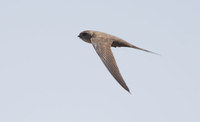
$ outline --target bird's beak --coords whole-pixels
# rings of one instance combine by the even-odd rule
[[[77,36],[80,37],[80,35]]]

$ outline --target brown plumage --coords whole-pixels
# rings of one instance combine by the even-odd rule
[[[129,92],[131,92],[130,91],[125,82],[122,76],[121,75],[116,63],[115,59],[113,55],[110,47],[129,47],[137,49],[148,52],[156,54],[156,53],[140,48],[133,45],[119,38],[102,32],[96,31],[87,30],[80,33],[78,37],[79,37],[84,41],[92,44],[96,51],[99,56],[104,64],[112,75],[118,82],[123,88]]]

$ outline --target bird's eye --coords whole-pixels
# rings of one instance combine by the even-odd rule
[[[90,39],[91,37],[91,35],[89,34],[90,33],[84,32],[80,34],[80,37],[83,39]]]
[[[86,33],[82,33],[82,37],[83,36],[89,35]]]

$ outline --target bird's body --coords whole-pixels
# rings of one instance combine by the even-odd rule
[[[110,48],[111,47],[129,47],[137,49],[148,52],[153,53],[153,52],[137,47],[125,41],[124,40],[112,35],[104,33],[105,32],[94,31],[88,30],[80,33],[78,37],[79,37],[84,41],[92,44],[102,61],[109,71],[113,76],[119,83],[121,86],[129,92],[131,92],[130,91],[125,82],[122,76],[121,75],[116,63],[115,59]]]

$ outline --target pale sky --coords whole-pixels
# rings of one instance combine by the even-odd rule
[[[169,0],[165,1],[157,0],[125,0],[121,1],[111,0],[49,0],[17,0],[0,0],[0,122],[200,122],[200,116],[200,35],[200,4],[199,0]],[[95,30],[104,32],[115,35],[139,47],[161,54],[163,56],[159,56],[129,48],[112,48],[115,57],[120,71],[132,93],[131,95],[120,86],[106,69],[93,48],[92,45],[84,42],[77,37],[80,32],[86,30]]]

